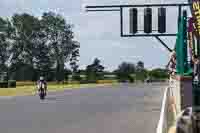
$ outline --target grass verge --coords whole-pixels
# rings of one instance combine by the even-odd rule
[[[15,88],[0,88],[0,96],[18,96],[35,95],[36,93],[36,86],[32,85],[26,85],[22,86],[18,86]],[[62,91],[70,89],[76,89],[85,88],[89,88],[101,86],[116,85],[118,84],[116,83],[107,83],[105,84],[71,84],[65,85],[61,84],[55,85],[48,85],[48,92],[53,92]]]

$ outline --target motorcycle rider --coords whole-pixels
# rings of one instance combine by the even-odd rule
[[[173,50],[170,55],[170,60],[167,65],[166,68],[170,70],[170,74],[174,75],[176,72],[176,54],[175,50]]]
[[[39,80],[37,81],[38,91],[39,92],[42,84],[43,85],[45,86],[41,88],[45,89],[44,90],[45,95],[46,95],[47,89],[47,83],[44,78],[43,76],[40,76]]]

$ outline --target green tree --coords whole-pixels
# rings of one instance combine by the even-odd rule
[[[34,61],[35,67],[39,72],[41,75],[46,76],[47,76],[53,66],[53,60],[52,62],[51,57],[49,53],[50,50],[48,46],[44,44],[44,42],[40,43],[36,43],[36,44],[35,48],[36,50],[34,54],[35,56]]]
[[[164,79],[165,79],[169,77],[168,71],[165,69],[158,68],[154,69],[149,72],[149,76],[153,79],[159,79],[157,80]]]
[[[78,56],[79,48],[80,47],[78,42],[74,41],[74,34],[72,30],[72,25],[66,23],[65,19],[60,15],[56,14],[52,12],[46,12],[48,13],[44,13],[41,20],[41,24],[42,30],[46,36],[45,37],[46,43],[50,46],[51,50],[51,57],[55,60],[56,72],[56,78],[59,82],[60,81],[64,79],[64,72],[65,62],[67,62],[72,58],[74,58],[74,56]]]
[[[7,29],[8,31],[8,21],[3,19],[4,18],[0,18],[0,46],[1,44],[0,51],[0,72],[4,72],[7,71],[8,66],[7,62],[10,56],[9,48],[10,44],[8,38]]]
[[[138,61],[137,64],[136,68],[138,72],[140,72],[144,70],[144,62],[140,61]]]
[[[8,38],[9,39],[11,43],[10,56],[9,64],[11,65],[10,68],[9,73],[10,71],[10,75],[16,75],[16,73],[21,70],[20,74],[21,73],[26,70],[26,75],[34,75],[29,73],[34,73],[34,56],[35,58],[34,51],[36,49],[34,49],[36,37],[37,34],[40,29],[40,24],[38,18],[35,17],[25,13],[21,14],[15,14],[13,15],[9,24],[8,35],[9,35]],[[28,80],[33,79],[33,77],[31,78],[29,77],[26,79],[27,76],[22,76],[26,78],[25,79],[23,78],[21,79]]]
[[[130,80],[128,81],[133,81],[134,79],[133,78],[135,77],[131,76],[131,75],[135,74],[136,70],[135,64],[127,62],[122,62],[118,67],[118,68],[115,72],[117,76],[117,78],[121,81]]]
[[[12,50],[12,58],[11,63],[15,65],[15,64],[20,63],[28,64],[33,66],[34,53],[34,49],[36,37],[38,33],[40,30],[40,23],[38,19],[38,18],[35,17],[25,13],[23,14],[14,14],[12,17],[12,34],[10,39],[11,39],[13,43]]]
[[[35,72],[31,65],[20,63],[22,64],[18,63],[18,65],[13,68],[17,68],[13,71],[12,72],[11,74],[10,72],[10,79],[12,79],[20,81],[29,81],[33,80],[34,81],[33,77],[34,77]]]
[[[24,65],[28,67],[27,71],[28,70],[35,71],[36,69],[38,73],[46,73],[49,71],[55,70],[56,80],[60,81],[64,79],[64,72],[65,64],[69,62],[74,64],[73,69],[77,69],[76,66],[78,60],[80,44],[74,40],[74,34],[72,30],[72,25],[66,23],[65,19],[61,15],[50,12],[48,13],[44,13],[41,19],[33,16],[26,13],[20,14],[14,14],[10,20],[5,20],[0,17],[0,43],[2,47],[0,49],[0,64],[1,70],[6,69],[6,65],[10,64],[10,72],[15,72]],[[38,77],[35,74],[34,77]]]
[[[101,65],[101,61],[97,58],[95,58],[92,64],[87,66],[86,69],[86,76],[87,80],[91,82],[95,82],[95,81],[103,78],[103,73],[104,67],[105,66]]]
[[[142,69],[136,72],[136,79],[140,81],[143,81],[143,83],[148,76],[148,71],[146,69]]]
[[[70,73],[71,75],[72,73],[73,72],[69,69],[65,68],[64,72],[65,70],[65,81],[68,81]]]

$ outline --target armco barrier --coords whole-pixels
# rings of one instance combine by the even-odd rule
[[[168,102],[169,98],[168,100],[169,90],[171,89],[167,88],[165,90],[163,99],[162,104],[160,115],[160,118],[157,126],[157,130],[156,133],[167,133],[168,128],[167,125],[167,114],[168,106]]]
[[[170,127],[173,126],[174,123],[176,119],[177,111],[175,103],[171,101],[175,101],[171,99],[173,99],[172,91],[173,90],[169,87],[165,89],[164,96],[162,101],[162,105],[160,114],[160,118],[157,126],[157,130],[156,133],[167,133]]]
[[[177,116],[181,111],[181,86],[180,81],[174,78],[170,77],[169,83],[169,87],[166,88],[164,92],[164,96],[162,101],[162,105],[160,114],[160,118],[157,126],[157,130],[156,133],[168,133],[168,130],[173,126],[174,126]]]

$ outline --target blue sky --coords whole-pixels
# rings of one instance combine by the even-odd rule
[[[74,24],[74,30],[76,38],[80,43],[81,46],[80,51],[80,55],[81,55],[79,64],[82,69],[87,65],[91,63],[95,57],[101,58],[102,63],[106,68],[107,70],[111,70],[116,69],[119,64],[123,61],[126,61],[135,63],[140,60],[144,61],[146,67],[150,69],[158,67],[163,67],[166,65],[169,58],[169,54],[161,44],[154,38],[121,38],[119,31],[119,12],[108,12],[86,13],[83,7],[86,5],[96,5],[119,4],[133,4],[156,3],[170,3],[174,2],[179,3],[187,1],[185,0],[0,0],[0,16],[7,17],[11,16],[15,13],[20,13],[27,12],[33,15],[40,16],[43,12],[48,11],[53,11],[58,13],[64,16],[68,23]],[[167,24],[168,32],[172,33],[176,32],[177,28],[176,26],[177,14],[176,10],[173,8],[169,8],[171,9],[167,9]],[[172,48],[175,43],[175,37],[168,37],[166,38],[161,38]],[[138,12],[141,16],[140,21],[140,27],[142,27],[142,16],[143,14],[142,9]],[[157,25],[156,24],[157,19],[155,14],[154,19],[154,29]],[[125,24],[125,33],[128,27],[128,23],[126,23]],[[124,20],[124,21],[128,22],[128,16]],[[128,11],[124,13],[128,15]]]

